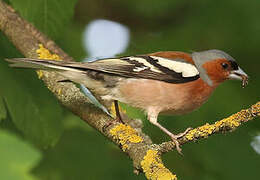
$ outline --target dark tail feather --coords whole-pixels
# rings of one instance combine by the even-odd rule
[[[40,70],[66,70],[72,70],[73,68],[68,67],[64,66],[67,64],[64,61],[50,60],[35,59],[25,58],[14,58],[10,59],[5,59],[6,61],[10,63],[10,67],[21,68],[42,69]]]

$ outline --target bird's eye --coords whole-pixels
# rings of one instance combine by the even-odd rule
[[[221,65],[223,69],[226,69],[230,66],[226,63],[222,63]]]

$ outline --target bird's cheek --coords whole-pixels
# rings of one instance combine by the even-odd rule
[[[228,72],[224,72],[222,75],[222,77],[220,79],[221,82],[223,82],[229,79],[228,77],[230,73]]]
[[[230,72],[224,72],[223,75],[223,80],[228,80],[229,78]]]
[[[221,73],[217,73],[210,71],[212,72],[208,72],[208,75],[213,82],[214,85],[218,85],[220,83],[225,80],[225,76]]]

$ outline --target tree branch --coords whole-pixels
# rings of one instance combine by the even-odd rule
[[[89,101],[80,91],[76,86],[71,83],[56,83],[63,78],[62,77],[52,72],[41,71],[38,75],[44,81],[46,85],[55,95],[62,105],[69,109],[72,112],[116,144],[125,152],[126,152],[133,161],[136,172],[143,171],[148,179],[154,180],[157,179],[177,179],[177,177],[168,170],[163,164],[161,158],[161,154],[173,150],[176,146],[171,142],[166,142],[159,145],[155,144],[152,144],[150,137],[144,134],[141,129],[142,123],[138,120],[129,120],[126,116],[124,117],[131,126],[119,123],[113,120],[100,110],[92,105]],[[1,0],[0,1],[0,28],[21,53],[26,57],[33,58],[40,58],[53,59],[53,57],[69,61],[74,59],[70,57],[53,42],[39,31],[32,25],[22,18],[9,6]],[[212,125],[207,124],[189,131],[183,138],[179,139],[180,144],[184,144],[196,140],[204,138],[216,133],[231,131],[237,128],[243,123],[248,121],[260,115],[260,102],[259,102],[250,108],[237,113]],[[103,131],[110,121],[111,125]],[[98,97],[98,94],[94,94]]]
[[[198,140],[207,138],[212,135],[222,133],[231,132],[235,130],[241,125],[259,116],[260,116],[260,101],[248,108],[249,109],[242,110],[228,117],[221,120],[217,121],[213,124],[208,124],[208,123],[204,125],[191,130],[184,136],[178,140],[181,145],[185,144],[192,141],[198,141]],[[165,142],[159,145],[158,144],[157,150],[161,152],[161,153],[165,153],[170,151],[175,148],[175,144],[171,141],[169,142]]]

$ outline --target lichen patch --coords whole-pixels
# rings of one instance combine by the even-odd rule
[[[57,54],[53,54],[41,44],[39,44],[39,49],[36,50],[37,54],[38,54],[38,58],[41,59],[56,60],[61,60],[59,56]]]
[[[147,179],[152,180],[177,180],[177,179],[176,175],[172,174],[163,164],[158,152],[158,151],[149,149],[141,162],[141,166],[147,178]]]
[[[39,48],[36,51],[37,55],[38,53],[38,58],[41,59],[56,60],[61,60],[59,56],[57,54],[53,54],[41,44],[39,44]],[[38,77],[40,80],[43,76],[43,74],[42,70],[37,70]]]
[[[129,144],[132,143],[139,143],[143,141],[142,137],[138,135],[137,131],[130,126],[128,125],[123,124],[119,124],[114,127],[109,131],[111,135],[112,135],[114,139],[118,140],[121,146],[122,146],[122,150],[125,151],[129,148]]]

